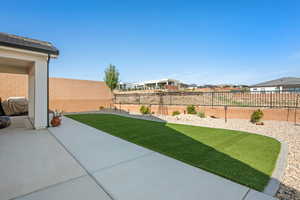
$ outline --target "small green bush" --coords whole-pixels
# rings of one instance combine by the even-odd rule
[[[262,118],[264,116],[263,112],[259,109],[257,110],[256,110],[252,113],[250,121],[253,123],[259,122]]]
[[[144,105],[140,107],[140,113],[143,114],[150,114],[150,108],[148,106],[144,106]]]
[[[198,112],[197,115],[201,118],[205,118],[205,113],[203,112]]]
[[[187,108],[187,113],[190,114],[197,114],[197,113],[196,109],[194,105],[188,105]]]
[[[173,111],[172,116],[180,115],[180,112],[178,111]]]

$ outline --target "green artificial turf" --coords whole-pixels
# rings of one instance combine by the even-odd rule
[[[206,170],[257,190],[262,191],[268,182],[274,168],[280,149],[280,143],[276,140],[272,138],[260,135],[239,131],[201,127],[196,126],[173,124],[143,120],[107,114],[81,114],[77,115],[67,115],[71,118],[106,132],[110,134],[155,151],[169,156],[199,168]]]

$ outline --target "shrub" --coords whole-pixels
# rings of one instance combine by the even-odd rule
[[[197,115],[201,118],[205,118],[205,113],[203,112],[198,112]]]
[[[144,105],[140,107],[140,113],[143,114],[150,114],[150,108],[146,106],[145,107]]]
[[[259,108],[258,110],[256,110],[252,113],[250,121],[253,123],[259,122],[262,118],[264,114],[263,113]]]
[[[190,114],[197,114],[196,109],[194,105],[190,105],[188,106],[187,107],[187,113]]]
[[[178,111],[173,111],[172,116],[180,115],[180,112]]]

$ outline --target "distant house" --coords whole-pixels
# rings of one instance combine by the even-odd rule
[[[284,77],[282,78],[273,80],[260,83],[250,86],[250,91],[254,92],[269,91],[271,92],[276,91],[290,90],[291,91],[299,91],[300,93],[300,78],[294,77]]]
[[[139,84],[144,86],[145,88],[150,89],[164,89],[169,86],[173,86],[178,87],[178,90],[181,86],[181,82],[178,80],[166,78],[166,79],[155,80],[147,81],[140,83]]]
[[[198,85],[196,84],[189,84],[188,86],[187,84],[187,89],[192,90],[194,90],[198,88]]]
[[[120,82],[118,86],[119,90],[124,90],[135,89],[136,88],[136,84],[132,83],[124,82]]]
[[[183,83],[178,80],[166,78],[166,79],[155,80],[147,81],[136,83],[120,83],[119,85],[119,89],[122,90],[149,90],[162,89],[166,89],[170,90],[186,88],[188,85]]]

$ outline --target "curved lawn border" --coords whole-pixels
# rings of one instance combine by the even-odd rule
[[[287,161],[289,149],[288,151],[288,145],[286,142],[270,136],[266,136],[273,138],[279,142],[280,142],[281,146],[281,147],[276,163],[275,167],[268,183],[265,188],[262,192],[271,196],[275,196],[280,186],[280,184],[284,175],[285,170],[287,166]],[[113,112],[97,111],[91,113],[111,114],[127,117],[130,117],[136,119],[141,119],[153,121],[159,121],[147,116],[131,115],[125,112]],[[258,133],[253,133],[256,134],[261,135]]]
[[[274,196],[277,192],[279,188],[281,179],[282,179],[287,163],[287,161],[288,147],[286,143],[282,141],[280,141],[276,138],[268,136],[263,135],[258,133],[251,133],[253,134],[260,135],[265,137],[269,137],[274,139],[280,143],[280,151],[278,155],[274,169],[271,176],[270,175],[270,179],[262,192],[269,195]],[[136,119],[154,121],[159,122],[161,121],[156,119],[149,116],[148,116],[131,115],[127,113],[113,112],[102,112],[97,111],[95,112],[73,113],[68,113],[71,114],[100,114],[111,114],[120,116],[133,118]],[[195,125],[187,124],[185,125],[192,126],[197,126],[199,125]],[[183,125],[185,124],[179,123],[179,125]],[[174,125],[174,122],[170,123]],[[215,129],[219,129],[221,128],[217,128]],[[223,129],[226,130],[228,129]],[[239,131],[241,130],[236,130]]]
[[[282,179],[287,165],[288,149],[288,145],[286,142],[277,140],[281,143],[281,147],[280,152],[278,156],[276,164],[271,177],[267,185],[263,191],[263,193],[273,196],[275,196],[280,186],[280,183]]]

